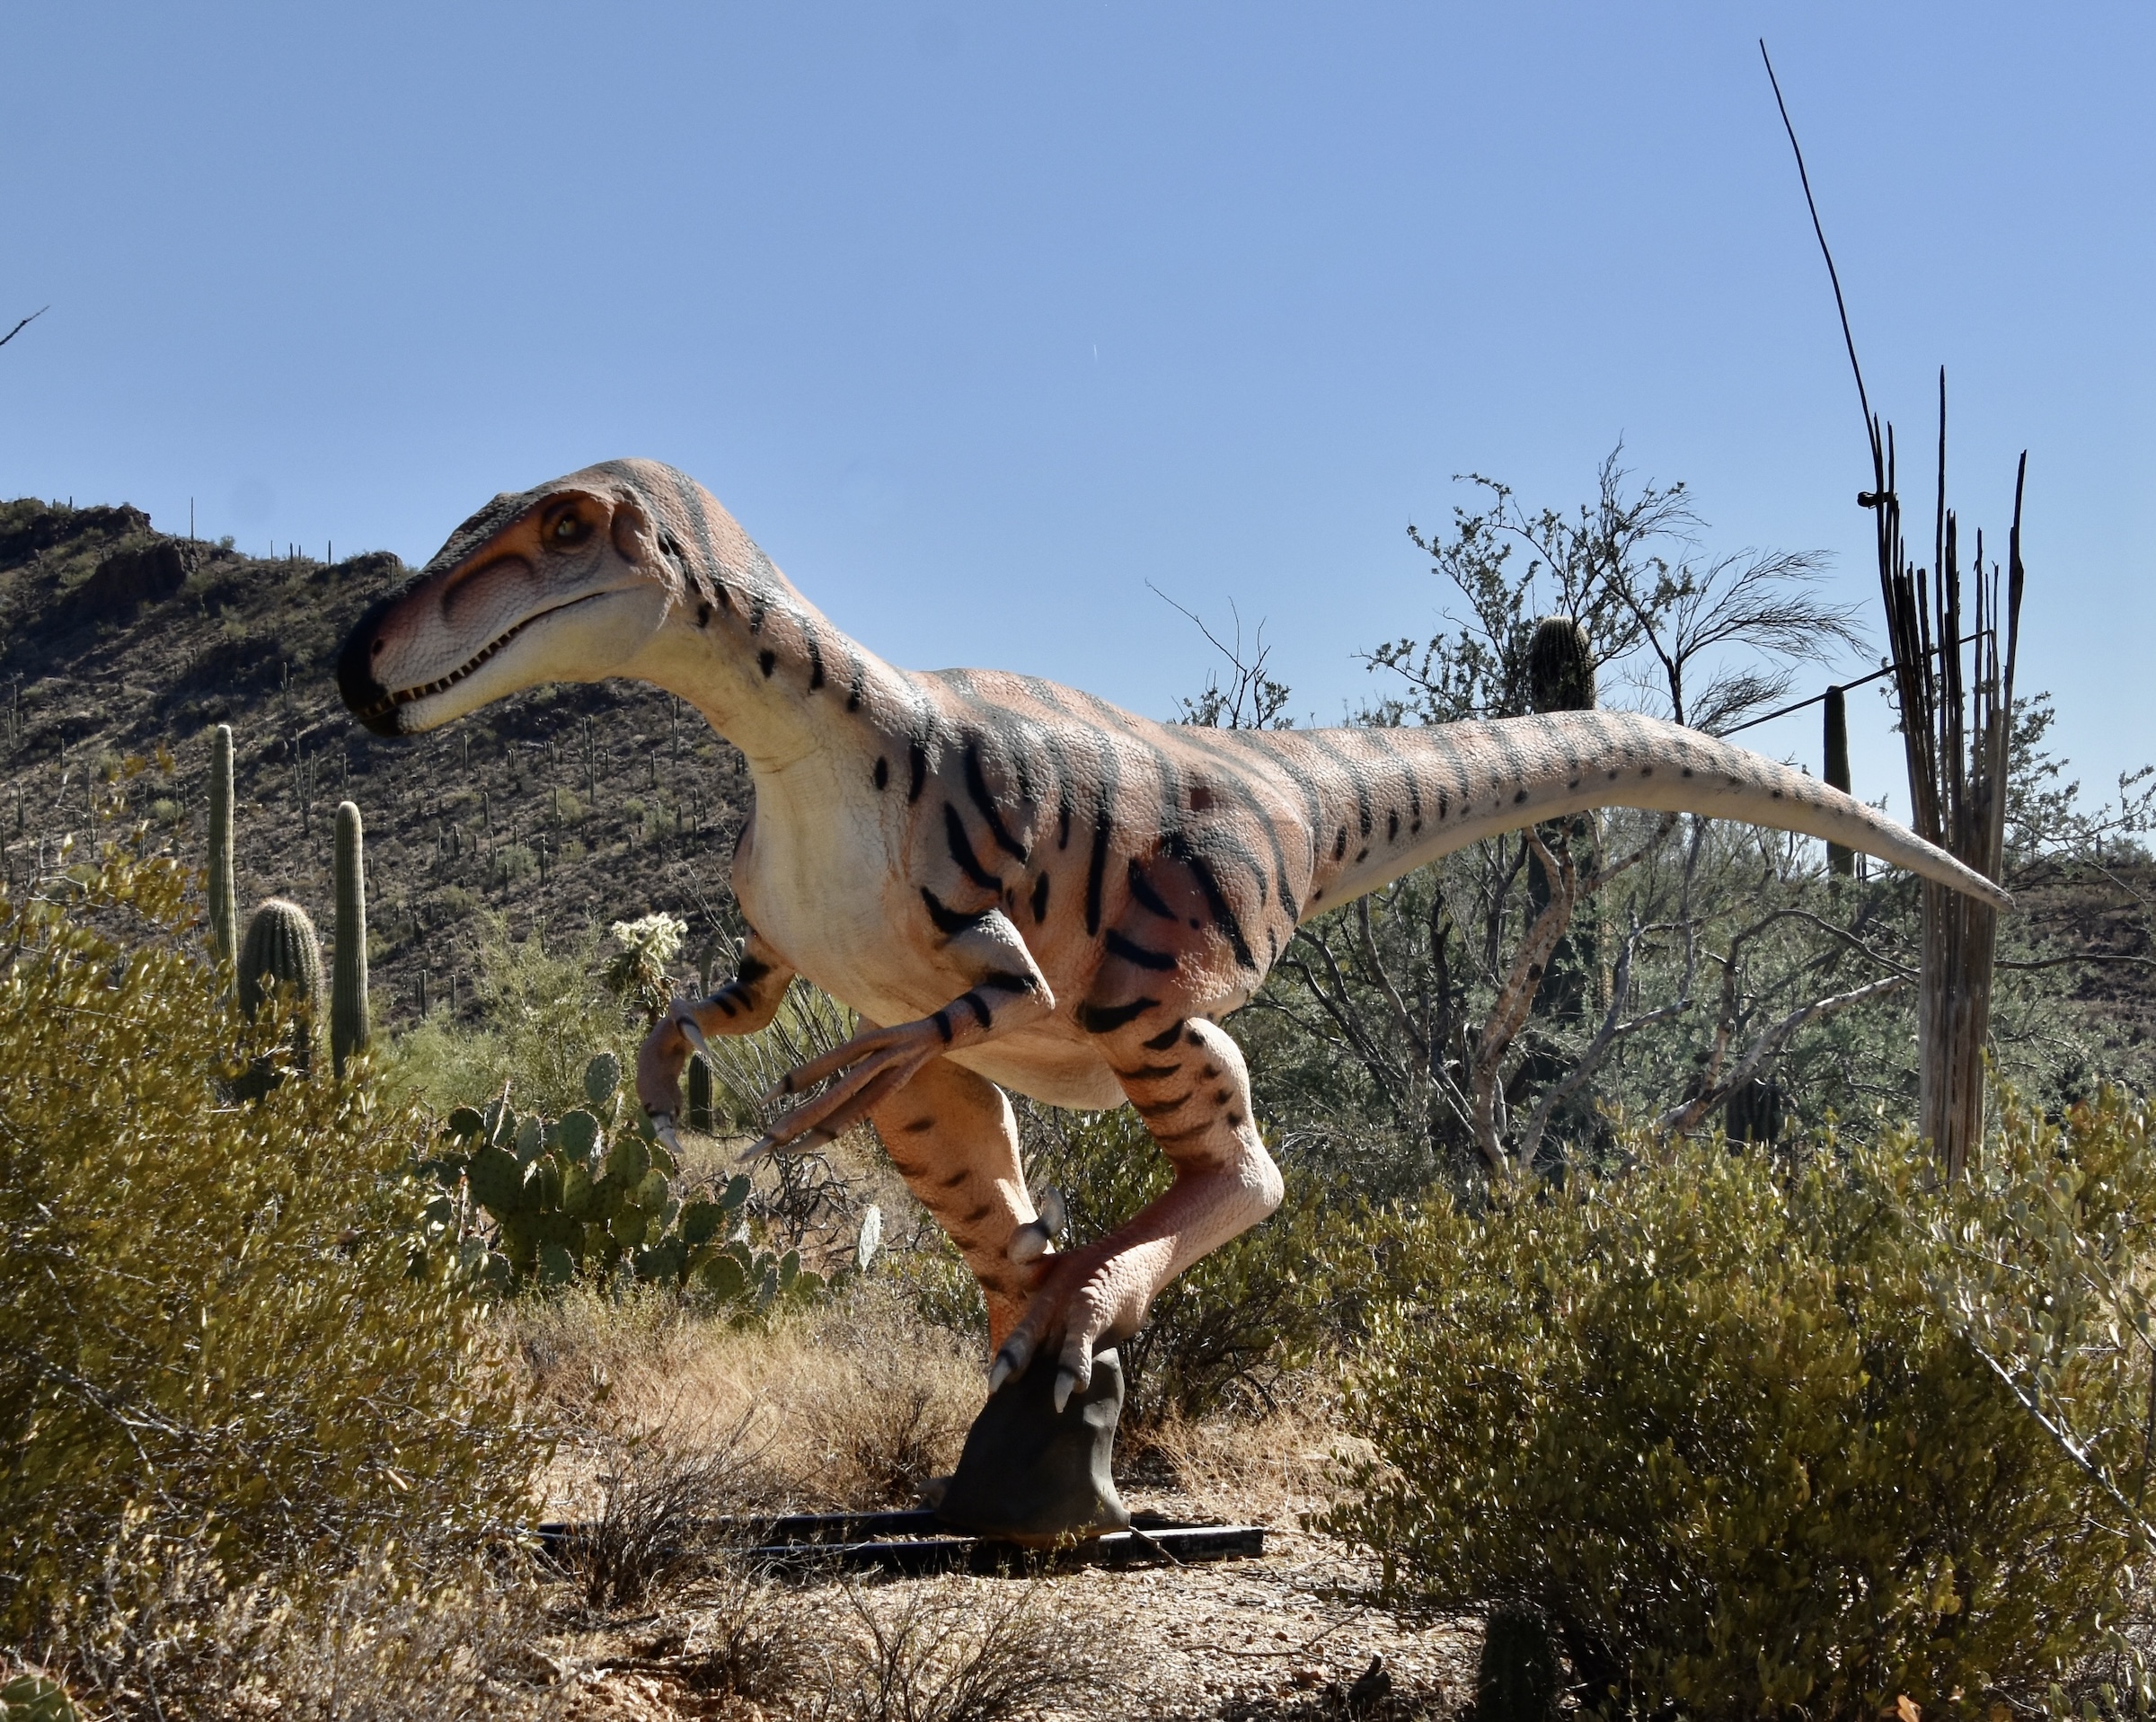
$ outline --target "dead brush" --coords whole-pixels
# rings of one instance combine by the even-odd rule
[[[848,1309],[846,1322],[831,1321],[822,1330],[828,1364],[806,1383],[796,1409],[808,1473],[800,1479],[803,1495],[833,1507],[863,1509],[913,1505],[923,1483],[954,1466],[966,1433],[985,1393],[980,1372],[953,1337],[922,1321],[897,1297],[865,1290]]]
[[[782,1499],[764,1461],[768,1444],[753,1438],[754,1406],[713,1435],[711,1425],[658,1425],[607,1432],[597,1480],[602,1506],[596,1518],[581,1526],[564,1550],[564,1562],[580,1582],[586,1604],[596,1610],[638,1606],[662,1585],[709,1576],[722,1555],[723,1520],[767,1509]]]
[[[700,1576],[679,1599],[660,1629],[637,1647],[638,1661],[614,1665],[650,1669],[698,1693],[769,1700],[800,1690],[816,1665],[798,1589],[781,1585],[742,1560],[715,1551]]]
[[[817,1722],[1000,1722],[1059,1709],[1100,1714],[1119,1687],[1106,1660],[1083,1647],[1093,1635],[1069,1612],[1069,1598],[1038,1582],[1021,1587],[923,1585],[879,1587],[852,1582],[838,1588],[853,1629],[827,1653],[824,1681],[808,1710]]]

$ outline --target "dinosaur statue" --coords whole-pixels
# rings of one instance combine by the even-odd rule
[[[733,885],[751,932],[733,980],[705,999],[678,1001],[641,1046],[636,1089],[660,1132],[671,1135],[683,1064],[705,1037],[758,1030],[799,974],[859,1011],[865,1026],[849,1043],[785,1078],[785,1094],[831,1084],[775,1123],[758,1149],[808,1146],[870,1119],[910,1188],[958,1245],[986,1298],[994,1389],[1052,1351],[1056,1409],[1089,1385],[1096,1347],[1133,1333],[1162,1285],[1276,1207],[1283,1183],[1257,1132],[1243,1057],[1218,1022],[1250,998],[1301,923],[1483,837],[1612,804],[1746,820],[1861,850],[2002,906],[2000,887],[1849,796],[1755,754],[1648,716],[1584,711],[1411,729],[1233,731],[1159,724],[1042,679],[986,671],[904,672],[843,634],[800,596],[713,497],[673,468],[612,461],[490,504],[459,527],[425,570],[358,620],[340,659],[342,697],[376,734],[417,735],[538,683],[636,676],[687,700],[747,757],[755,801],[734,857]],[[1176,1171],[1171,1189],[1104,1240],[1059,1254],[1025,1188],[1012,1112],[1001,1087],[1077,1109],[1132,1103]]]

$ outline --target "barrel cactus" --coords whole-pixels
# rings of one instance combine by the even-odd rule
[[[209,782],[209,827],[208,911],[216,952],[219,961],[233,961],[236,956],[236,892],[234,866],[234,775],[232,731],[228,725],[218,724],[214,730]]]
[[[349,1058],[368,1045],[367,943],[362,821],[358,807],[348,799],[340,805],[336,818],[334,863],[336,913],[333,978],[331,1014],[331,1040],[336,1074],[342,1079]]]
[[[1537,624],[1527,650],[1527,674],[1530,706],[1536,713],[1594,710],[1597,702],[1595,659],[1586,632],[1574,618],[1560,615],[1545,618]]]
[[[1828,688],[1825,701],[1825,779],[1829,785],[1848,793],[1851,788],[1845,696],[1843,688],[1838,685]],[[1837,877],[1853,877],[1856,864],[1853,851],[1841,845],[1830,843],[1827,850],[1830,873]]]

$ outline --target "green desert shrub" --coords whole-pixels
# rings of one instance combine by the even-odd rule
[[[518,1426],[509,1377],[483,1346],[485,1314],[425,1232],[426,1190],[410,1171],[424,1120],[382,1102],[370,1083],[294,1079],[290,1016],[270,1007],[243,1020],[208,959],[190,877],[174,864],[111,850],[20,896],[0,896],[0,1637],[79,1658],[102,1630],[124,1630],[179,1561],[224,1585],[299,1584],[371,1547],[461,1557],[521,1514],[543,1445]],[[287,1077],[249,1106],[233,1099],[233,1080],[257,1062],[282,1063]]]
[[[477,1098],[498,1094],[512,1082],[517,1103],[557,1117],[585,1104],[584,1073],[596,1049],[610,1050],[630,1069],[641,1035],[600,983],[597,934],[590,932],[563,946],[550,948],[537,930],[520,940],[511,940],[504,918],[490,914],[482,923],[476,992],[482,1010],[479,1026],[466,1026],[446,1012],[436,1012],[399,1037],[385,1055],[376,1052],[392,1091],[420,1099],[437,1117]]]
[[[2059,1315],[2048,1388],[2079,1422],[2040,1422],[2010,1388],[2016,1360],[1991,1368],[1971,1344],[1972,1310],[2004,1297],[1983,1264],[2028,1258],[2045,1225],[2099,1226],[2131,1257],[2156,1220],[2156,1175],[2140,1115],[2116,1103],[2075,1116],[2062,1133],[2019,1111],[2010,1096],[1986,1187],[1941,1194],[1928,1188],[1929,1159],[1905,1137],[1871,1147],[1825,1136],[1803,1161],[1710,1145],[1630,1144],[1640,1162],[1623,1175],[1491,1195],[1480,1211],[1436,1203],[1403,1231],[1396,1298],[1373,1316],[1373,1338],[1348,1394],[1349,1421],[1377,1450],[1327,1523],[1379,1555],[1389,1588],[1424,1603],[1540,1616],[1567,1654],[1591,1713],[1874,1718],[1906,1696],[1929,1718],[2038,1709],[2103,1653],[2126,1650],[2127,1571],[2144,1543],[2057,1435],[2100,1466],[2140,1458],[2149,1383],[2146,1351],[2091,1302]],[[2041,1194],[2078,1166],[2100,1171],[2081,1208],[2046,1208]],[[1991,1326],[1994,1345],[2010,1350],[2011,1322]],[[2129,1651],[2109,1677],[2137,1682]]]

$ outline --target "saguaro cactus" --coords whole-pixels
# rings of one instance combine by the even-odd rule
[[[285,899],[269,898],[257,907],[248,924],[238,958],[237,993],[242,1012],[251,1020],[276,985],[287,986],[296,993],[295,1054],[300,1069],[309,1069],[323,984],[323,967],[316,931],[302,906]]]
[[[1848,793],[1851,785],[1844,689],[1838,685],[1829,687],[1825,699],[1825,745],[1824,776],[1829,785]],[[1853,877],[1856,861],[1852,850],[1829,843],[1827,849],[1830,871],[1833,876]]]
[[[214,730],[210,774],[210,838],[208,890],[208,909],[216,956],[224,962],[235,959],[236,890],[234,869],[234,775],[232,732],[229,725],[218,724]]]
[[[331,1029],[331,1047],[336,1075],[344,1076],[348,1058],[368,1044],[367,942],[362,822],[358,806],[347,799],[337,810],[334,858],[336,915]]]
[[[1528,648],[1527,664],[1530,705],[1536,713],[1594,710],[1597,702],[1595,667],[1589,640],[1584,629],[1571,616],[1548,616],[1538,623]]]

